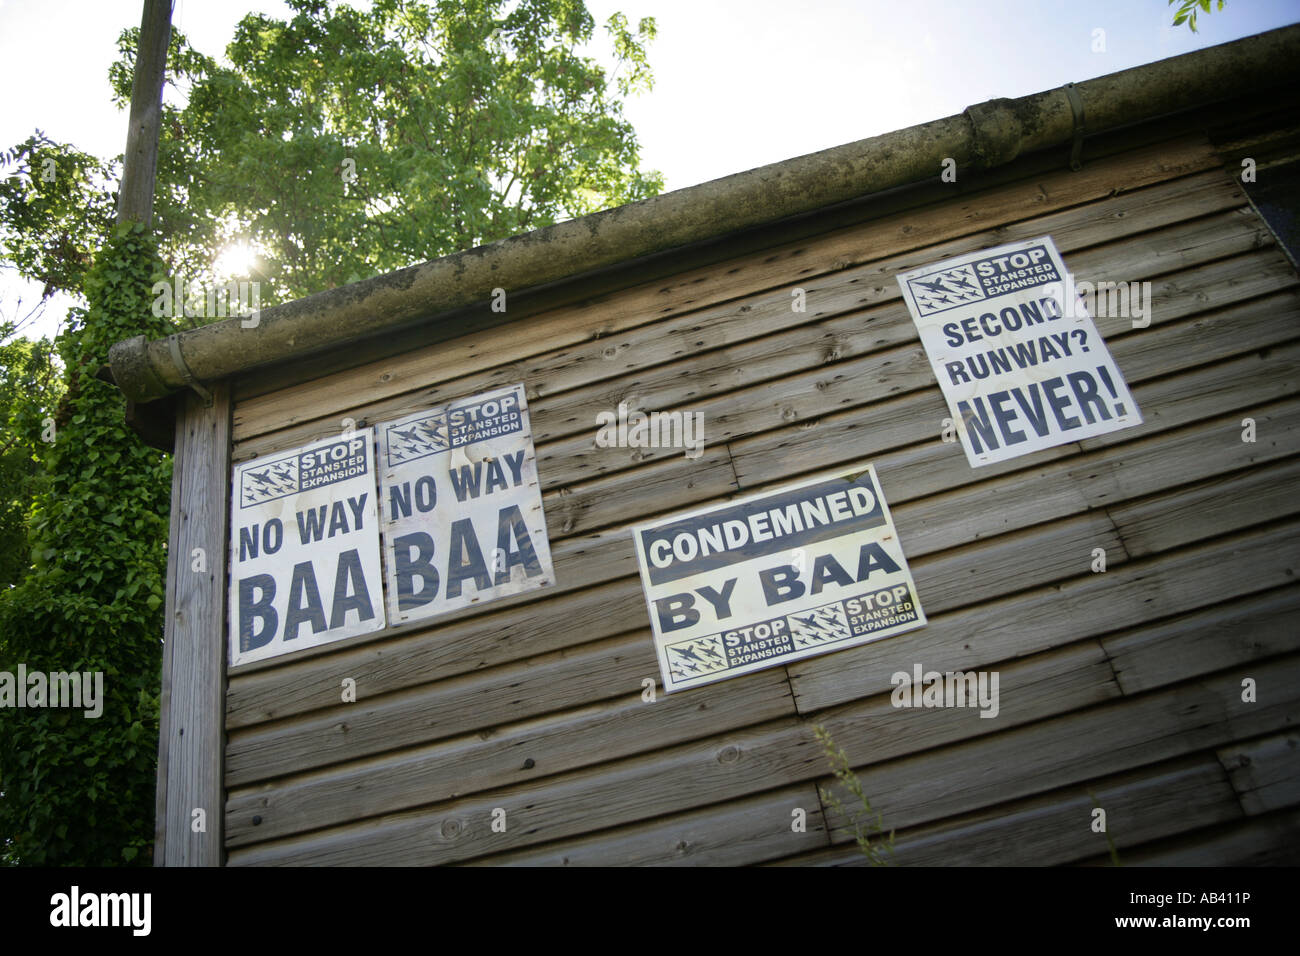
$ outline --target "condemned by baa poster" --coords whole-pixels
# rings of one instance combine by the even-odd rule
[[[865,464],[735,501],[675,516],[632,529],[665,690],[672,691],[702,685],[760,669],[858,645],[924,625],[926,619],[873,467]]]

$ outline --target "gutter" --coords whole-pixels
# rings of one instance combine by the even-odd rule
[[[1009,163],[1020,155],[1073,142],[1075,164],[1083,137],[1195,107],[1300,82],[1300,28],[1298,24],[1018,99],[996,99],[967,108],[963,113],[733,175],[526,233],[263,310],[253,328],[238,317],[148,342],[143,335],[114,344],[108,356],[113,379],[130,401],[147,403],[189,385],[204,393],[201,385],[294,357],[385,333],[420,319],[487,300],[495,287],[515,293],[625,261],[772,222],[846,200],[936,177],[948,157],[962,170],[983,170]]]

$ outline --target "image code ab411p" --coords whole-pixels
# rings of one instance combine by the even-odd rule
[[[676,691],[863,644],[925,625],[926,621],[906,559],[872,465],[858,464],[777,489],[632,528],[665,691]]]

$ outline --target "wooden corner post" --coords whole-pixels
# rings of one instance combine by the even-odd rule
[[[154,863],[168,866],[219,866],[223,864],[225,643],[224,612],[227,578],[226,562],[229,495],[231,408],[229,385],[214,384],[211,406],[189,391],[178,402],[174,450],[160,718],[157,805]]]

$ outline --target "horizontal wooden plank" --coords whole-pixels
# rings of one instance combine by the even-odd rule
[[[977,499],[961,491],[894,507],[895,520],[910,555],[1004,533],[1012,522],[1057,520],[1081,503],[1090,508],[1104,507],[1133,537],[1131,547],[1126,537],[1118,556],[1150,554],[1157,547],[1171,548],[1195,538],[1208,537],[1293,511],[1285,492],[1294,463],[1283,462],[1271,470],[1238,472],[1300,451],[1300,411],[1288,404],[1276,415],[1264,413],[1265,441],[1242,443],[1236,417],[1222,418],[1129,446],[1121,458],[1105,448],[1079,459],[1052,463],[1040,469],[974,487],[988,501],[1010,496],[1018,505],[1010,514],[979,509]],[[1226,493],[1215,499],[1197,488],[1143,499],[1128,510],[1121,503],[1179,483],[1210,478],[1240,491],[1270,489],[1258,502]],[[1145,531],[1151,514],[1178,502],[1184,493],[1200,503],[1203,521],[1166,522],[1158,540]],[[1291,375],[1284,376],[1279,383],[1282,390],[1290,389]],[[891,485],[882,480],[888,498],[896,497]],[[964,520],[954,523],[950,515],[962,515]]]
[[[366,680],[357,680],[357,706],[337,706],[281,721],[227,727],[226,778],[229,787],[248,782],[271,749],[284,759],[304,748],[317,748],[323,764],[360,752],[369,752],[451,736],[613,697],[640,695],[643,679],[653,678],[658,685],[659,671],[652,644],[640,632],[635,634],[548,654],[494,670],[477,679],[467,676],[392,693],[370,693]],[[406,728],[405,735],[385,736],[385,723]],[[309,763],[289,763],[281,771],[288,774]]]
[[[503,866],[734,866],[751,865],[806,850],[810,845],[824,845],[826,835],[818,798],[811,784],[804,784],[671,817],[606,831],[590,837],[554,842],[541,847],[470,861],[470,865]],[[804,830],[796,831],[793,827],[795,809],[804,811]]]
[[[1300,733],[1290,730],[1284,733],[1219,749],[1218,755],[1246,814],[1255,815],[1300,805]],[[1258,688],[1259,693],[1276,692],[1276,687]]]
[[[1225,594],[1222,602],[1156,623],[1143,625],[1099,639],[1110,659],[1120,686],[1126,694],[1133,694],[1201,674],[1227,669],[1256,660],[1294,651],[1300,643],[1300,587],[1289,581],[1280,588],[1241,596]]]
[[[1102,548],[1108,556],[1108,569],[1121,565],[1126,558],[1123,543],[1106,513],[1095,511],[1022,529],[909,561],[917,593],[927,614],[938,614],[1071,577],[1090,569],[1094,549]],[[963,521],[964,512],[957,511],[953,523],[968,532],[981,524],[978,515]]]
[[[557,710],[640,688],[643,677],[657,677],[657,663],[646,631],[641,630],[532,656],[473,673],[455,675],[439,680],[440,700],[424,699],[418,706],[425,707],[433,727],[446,727],[448,736],[468,729],[468,715],[491,725],[544,712],[526,709],[529,701],[546,700]],[[359,700],[371,701],[386,694],[438,680],[437,659],[413,657],[409,662],[390,648],[374,645],[372,654],[349,654],[335,666],[321,667],[328,659],[304,662],[282,669],[247,675],[228,690],[226,726],[231,732],[339,704],[341,680],[349,675],[355,681]]]
[[[926,627],[881,641],[787,665],[799,712],[807,714],[886,688],[899,660],[918,660],[935,670],[969,670],[987,663],[1045,650],[1161,617],[1219,603],[1235,596],[1291,583],[1300,564],[1299,525],[1287,521],[1269,529],[1217,540],[1150,559],[1135,560],[1103,574],[1089,573],[1046,588],[931,617]]]
[[[573,350],[571,366],[589,376],[603,365],[617,364],[622,350],[599,341],[649,322],[788,283],[791,275],[807,277],[849,269],[880,257],[1017,222],[1028,208],[1045,213],[1108,197],[1118,198],[1149,185],[1217,168],[1216,157],[1202,138],[1186,137],[1161,145],[1119,154],[1079,172],[1062,171],[979,192],[960,203],[945,203],[862,225],[652,282],[528,319],[526,334],[514,335],[495,329],[430,346],[368,366],[327,375],[293,388],[237,402],[233,434],[237,444],[250,436],[295,425],[306,417],[335,417],[354,407],[420,388],[423,402],[433,404],[521,379],[538,381],[536,395],[564,389],[564,379],[550,386],[547,366],[533,368],[524,361],[531,356],[562,349]],[[1123,219],[1106,223],[1109,228],[1124,229]],[[434,384],[455,381],[452,388],[434,389]],[[996,242],[1012,241],[995,230]]]
[[[799,721],[789,718],[707,740],[664,750],[651,757],[629,758],[600,766],[598,770],[569,773],[530,787],[513,787],[431,808],[370,820],[360,827],[342,827],[230,851],[228,865],[361,865],[382,862],[386,865],[423,865],[454,862],[658,816],[798,783],[810,776],[807,769],[817,758],[811,734],[799,732]],[[491,810],[502,806],[515,823],[504,833],[491,833]],[[792,744],[785,747],[763,747],[774,739]]]
[[[1105,656],[1096,642],[1085,640],[1072,645],[1014,661],[986,664],[998,673],[997,701],[989,708],[970,701],[955,707],[899,707],[893,701],[893,688],[814,715],[815,723],[823,725],[835,740],[870,740],[869,749],[849,754],[859,763],[879,763],[1025,724],[1119,697],[1120,691]],[[924,673],[933,670],[928,660],[898,656],[897,673],[911,675],[918,663]]]
[[[1084,445],[1089,452],[1071,472],[1093,507],[1108,507],[1153,492],[1152,480],[1163,480],[1165,488],[1179,485],[1189,473],[1184,457],[1196,449],[1223,471],[1243,469],[1295,455],[1300,448],[1300,432],[1295,419],[1300,408],[1294,400],[1279,401],[1296,382],[1295,348],[1287,345],[1285,357],[1280,352],[1278,361],[1247,356],[1150,385],[1152,395],[1160,385],[1164,400],[1153,404],[1150,420],[1140,428],[1159,429],[1160,440],[1117,448],[1114,444]],[[1265,438],[1255,443],[1241,442],[1240,408],[1234,405],[1248,399],[1247,409],[1266,427]],[[1228,376],[1248,375],[1248,391],[1227,393],[1222,388]],[[1168,466],[1172,461],[1179,461],[1184,469],[1174,473]],[[1188,419],[1197,424],[1183,427]]]
[[[330,770],[229,792],[226,810],[228,845],[238,845],[462,796],[720,733],[795,712],[784,673],[776,669],[751,674],[729,684],[727,694],[705,701],[690,695],[661,695],[653,702],[644,701],[640,688],[612,700],[530,720],[514,720],[503,726],[477,723],[483,730],[432,745],[386,753],[383,757],[357,761]],[[310,736],[268,735],[256,738],[257,750],[246,739],[239,742],[241,777],[255,766],[263,777],[350,756],[369,733],[385,736],[393,747],[428,738],[430,732],[417,714],[403,720],[390,711],[356,711],[348,720],[348,730]],[[321,750],[306,759],[292,750],[294,744]]]
[[[555,772],[567,758],[575,767],[593,759],[606,761],[619,755],[621,745],[634,753],[685,742],[688,733],[670,742],[655,734],[656,721],[664,718],[675,733],[682,724],[695,727],[696,735],[725,729],[729,719],[738,727],[792,708],[782,671],[772,670],[741,678],[725,697],[702,700],[699,694],[674,695],[652,705],[628,699],[613,707],[564,713],[555,720],[510,726],[493,734],[487,747],[471,738],[373,760],[266,786],[233,793],[228,805],[229,841],[233,846],[322,824],[332,814],[334,823],[360,819],[368,809],[430,803],[441,787],[455,787],[458,796],[476,788],[475,767],[487,765],[478,782],[494,780],[499,787],[521,779],[520,766],[527,755],[537,754],[535,776]],[[1101,701],[1120,694],[1099,646],[1088,643],[1011,664],[1000,678],[1007,706],[992,721],[972,710],[900,711],[884,695],[833,717],[838,726],[870,725],[878,735],[877,759],[884,759]],[[588,744],[593,735],[583,731],[584,721],[599,720],[601,745],[598,759]],[[743,692],[751,686],[769,706],[761,709]],[[261,827],[250,824],[254,814],[264,818]],[[275,830],[267,829],[276,808]],[[661,707],[670,701],[677,709]]]
[[[1236,675],[1215,675],[1132,698],[1127,698],[898,760],[855,769],[862,788],[887,829],[912,826],[1218,746],[1288,726],[1300,718],[1300,658],[1292,657],[1260,666],[1260,680],[1278,689],[1269,703],[1242,703]],[[870,730],[854,732],[851,727],[834,738],[854,764],[870,757],[873,744]],[[853,839],[848,820],[826,807],[826,818],[834,842]],[[827,774],[818,785],[834,788],[848,807],[842,787]]]
[[[1106,314],[1094,319],[1112,351],[1123,357],[1126,374],[1155,368],[1169,359],[1160,353],[1190,351],[1191,357],[1207,361],[1251,350],[1233,339],[1247,329],[1251,340],[1267,329],[1279,312],[1294,310],[1295,297],[1300,293],[1295,272],[1276,247],[1268,247],[1160,276],[1151,282],[1151,327],[1136,330],[1127,316]],[[1185,360],[1173,367],[1181,369],[1192,365]]]
[[[1194,829],[1241,819],[1241,808],[1220,764],[1210,756],[1200,754],[1054,790],[1041,796],[1011,802],[896,833],[890,861],[898,866],[1041,866],[1062,865],[1110,851],[1104,836],[1092,830],[1093,808],[1106,810],[1108,831],[1118,850]],[[862,866],[869,862],[853,841],[844,841],[835,846],[782,860],[773,865]]]
[[[230,850],[230,865],[304,864],[321,865],[418,865],[463,860],[787,786],[811,778],[825,766],[810,732],[799,720],[782,720],[718,737],[551,778],[538,785],[508,787],[484,795],[265,844]],[[859,776],[889,825],[910,826],[1077,781],[1271,732],[1295,719],[1300,687],[1300,662],[1287,660],[1263,666],[1260,679],[1287,688],[1277,700],[1243,705],[1233,683],[1202,681],[1104,705],[861,770]],[[869,752],[874,736],[868,731],[861,739],[848,732],[838,742],[852,755]],[[492,809],[501,807],[514,822],[504,834],[491,832]]]
[[[891,509],[907,554],[918,556],[1002,535],[1013,530],[1064,518],[1086,509],[1105,508],[1111,516],[1139,495],[1149,511],[1183,494],[1193,494],[1207,482],[1256,483],[1255,468],[1267,468],[1271,459],[1288,454],[1287,443],[1238,447],[1220,440],[1236,417],[1199,422],[1182,430],[1144,438],[1125,447],[1123,459],[1126,475],[1118,496],[1113,483],[1096,479],[1113,466],[1114,454],[1105,450],[1054,461],[1048,464],[917,500],[906,500]],[[1146,554],[1187,540],[1185,528],[1171,530],[1157,542],[1134,525],[1124,543],[1123,554]],[[1213,524],[1197,525],[1204,538],[1256,522],[1245,520],[1231,525],[1232,518],[1241,516],[1235,502],[1211,502]],[[1265,514],[1289,514],[1290,504],[1273,496]],[[978,507],[989,500],[1013,500],[1016,507],[996,510]],[[1158,492],[1172,486],[1180,489],[1167,497]],[[893,501],[893,487],[885,486],[886,497]]]
[[[1240,823],[1212,827],[1207,830],[1163,841],[1126,853],[1122,861],[1125,866],[1159,867],[1292,866],[1300,865],[1300,811],[1288,810],[1264,817],[1250,818]],[[1097,860],[1098,865],[1105,865],[1107,861]]]
[[[555,535],[581,534],[614,526],[622,526],[680,506],[682,502],[707,500],[734,494],[739,489],[729,451],[724,444],[707,447],[698,458],[693,460],[679,454],[676,458],[652,462],[647,467],[622,471],[612,476],[595,476],[542,494],[549,530],[554,520]]]
[[[1257,466],[1246,471],[1223,474],[1176,491],[1108,505],[1107,511],[1124,542],[1125,551],[1131,555],[1149,554],[1175,547],[1187,540],[1187,527],[1194,526],[1199,537],[1209,537],[1300,511],[1300,498],[1294,491],[1300,484],[1300,458],[1291,457],[1271,465]]]

